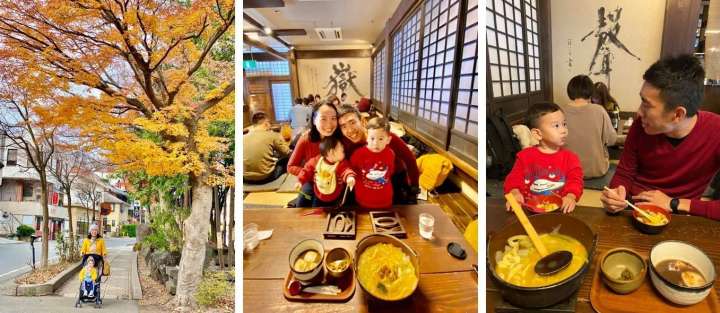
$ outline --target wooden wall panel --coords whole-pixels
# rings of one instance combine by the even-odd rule
[[[693,52],[694,41],[697,28],[697,22],[700,14],[701,4],[701,0],[666,0],[666,6],[661,53],[661,58],[674,55]]]

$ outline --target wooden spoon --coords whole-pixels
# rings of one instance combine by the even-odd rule
[[[537,233],[517,201],[511,193],[504,195],[518,219],[531,240],[531,241],[540,254],[541,258],[535,265],[534,269],[537,274],[544,276],[552,275],[562,270],[567,267],[572,259],[572,253],[568,251],[557,251],[549,255],[546,248],[540,239]]]

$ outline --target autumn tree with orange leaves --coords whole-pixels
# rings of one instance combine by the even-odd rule
[[[233,119],[234,84],[232,62],[216,62],[212,56],[222,38],[231,38],[234,31],[234,0],[201,1],[117,0],[64,0],[18,1],[0,0],[0,75],[9,75],[21,80],[38,82],[24,85],[34,94],[53,99],[49,104],[57,114],[52,122],[79,129],[83,137],[91,138],[93,144],[104,151],[105,158],[121,169],[132,171],[144,171],[150,175],[165,176],[187,173],[191,188],[192,202],[190,215],[184,222],[184,245],[181,259],[176,300],[179,306],[194,305],[193,295],[201,279],[207,239],[213,185],[230,182],[233,178],[211,167],[210,155],[227,149],[227,140],[207,133],[210,122]],[[199,77],[200,72],[211,73],[214,80],[208,83]]]

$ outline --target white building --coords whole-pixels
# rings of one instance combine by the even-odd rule
[[[41,233],[43,210],[40,202],[41,188],[39,175],[35,169],[30,166],[23,150],[13,146],[9,140],[0,134],[0,188],[0,235],[7,235],[15,233],[18,226],[22,224],[28,225],[36,229],[36,235]],[[109,207],[117,207],[117,211],[129,206],[126,202],[113,197],[114,199],[104,196],[115,189],[95,174],[81,175],[73,185],[72,196],[72,212],[75,231],[80,234],[85,234],[90,224],[99,221],[101,217],[101,207],[107,206],[106,199],[111,202]],[[67,195],[60,193],[60,185],[48,170],[48,201],[50,238],[54,239],[56,232],[69,230],[68,210],[64,205],[67,201]],[[79,188],[84,185],[95,189],[97,201],[94,206],[86,201],[81,201],[83,191]],[[53,159],[49,166],[53,167],[61,165]]]

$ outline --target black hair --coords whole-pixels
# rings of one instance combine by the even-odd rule
[[[316,117],[317,113],[322,106],[327,106],[331,108],[335,111],[336,117],[338,112],[335,106],[328,102],[322,101],[314,105],[312,113],[311,118],[311,126],[309,136],[311,142],[319,142],[322,138],[314,122]],[[331,136],[338,138],[341,136],[340,127],[337,127]]]
[[[294,101],[295,104],[301,104],[303,103],[303,99],[299,98],[296,98]]]
[[[665,112],[669,112],[682,105],[687,110],[687,117],[691,117],[696,114],[703,99],[704,95],[704,85],[705,71],[697,58],[688,54],[684,54],[659,60],[648,68],[644,74],[643,79],[652,86],[660,90],[660,96],[664,103],[664,108]]]
[[[265,112],[259,111],[253,114],[251,119],[252,125],[257,125],[259,124],[268,118]]]
[[[319,146],[320,153],[323,157],[327,157],[330,152],[331,151],[336,148],[339,143],[341,143],[341,142],[337,137],[333,136],[329,136],[321,139]]]
[[[309,99],[311,98],[305,98],[303,99],[303,103],[304,105],[308,105],[313,101]]]
[[[98,233],[96,237],[96,239],[102,238],[100,230],[98,228]],[[91,239],[92,237],[90,231],[87,236],[87,239]]]
[[[608,107],[608,104],[613,103],[611,104],[617,105],[617,101],[611,96],[608,87],[602,82],[595,82],[593,90],[593,100],[595,101],[604,108],[612,110],[613,109]]]
[[[347,94],[343,92],[341,95],[342,96],[340,97],[347,96]]]
[[[389,133],[390,130],[390,126],[388,121],[384,118],[378,117],[374,117],[368,121],[366,128],[369,130],[374,129],[382,129]]]
[[[360,112],[358,110],[355,106],[348,104],[342,104],[338,109],[338,119],[343,116],[347,114],[354,113],[358,118],[359,121],[361,118]]]
[[[580,99],[590,99],[593,94],[593,81],[586,75],[577,75],[570,80],[567,86],[567,94],[571,100]]]
[[[539,102],[541,103],[536,103],[530,106],[527,113],[527,126],[531,129],[539,127],[538,122],[541,117],[547,114],[553,113],[558,111],[562,111],[560,107],[556,104],[551,102]]]

